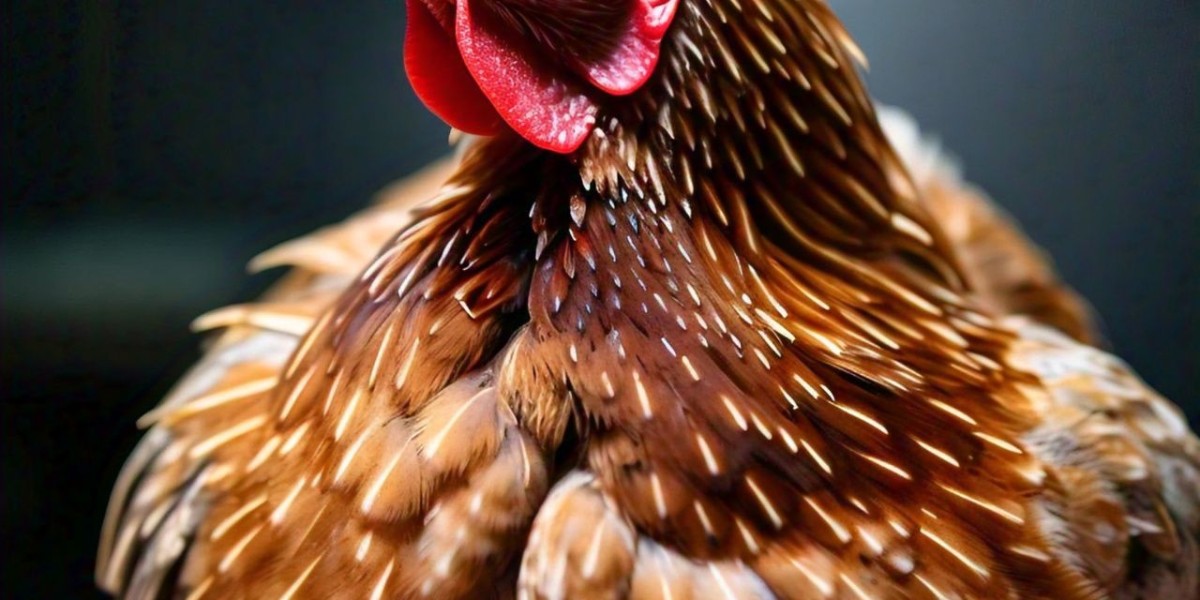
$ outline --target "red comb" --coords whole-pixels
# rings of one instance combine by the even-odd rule
[[[679,0],[633,0],[625,26],[605,56],[585,62],[577,57],[589,54],[566,48],[540,48],[535,36],[524,35],[498,16],[487,4],[505,0],[456,0],[452,24],[449,17],[450,2],[445,0],[448,14],[438,15],[422,0],[408,0],[409,20],[406,43],[406,69],[416,93],[429,108],[454,127],[470,133],[493,134],[502,129],[501,120],[521,136],[541,148],[562,153],[572,152],[582,144],[594,127],[599,100],[605,94],[617,96],[633,93],[648,80],[658,61],[660,43],[676,11]]]
[[[427,107],[454,128],[477,135],[493,135],[503,130],[504,122],[475,82],[464,63],[453,38],[445,30],[423,0],[407,0],[408,18],[405,45],[405,69],[414,91]]]
[[[627,95],[639,89],[651,75],[658,61],[661,41],[675,14],[679,0],[638,0],[631,15],[626,28],[611,53],[602,60],[593,64],[577,66],[591,83],[605,92],[615,95]]]
[[[539,147],[562,153],[572,152],[584,141],[594,125],[596,106],[575,80],[551,62],[524,38],[509,33],[487,10],[475,10],[473,0],[459,0],[456,23],[459,50],[468,69],[501,116],[517,133]]]

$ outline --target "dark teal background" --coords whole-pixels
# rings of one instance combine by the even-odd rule
[[[262,249],[352,212],[379,188],[445,151],[445,129],[415,101],[402,75],[403,2],[14,2],[3,8],[4,192],[0,239],[3,485],[4,597],[55,598],[87,596],[99,519],[116,470],[138,436],[132,424],[196,356],[197,340],[187,332],[188,320],[207,309],[250,298],[272,279],[244,275],[243,264]],[[1053,254],[1066,278],[1096,304],[1114,346],[1147,380],[1200,418],[1192,380],[1200,368],[1197,349],[1198,241],[1200,230],[1200,3],[1180,1],[996,2],[843,0],[834,3],[871,59],[870,88],[879,99],[905,107],[961,157],[969,177],[987,189]]]

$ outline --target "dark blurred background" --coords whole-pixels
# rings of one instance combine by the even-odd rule
[[[5,100],[0,296],[2,300],[3,521],[5,597],[53,598],[89,596],[94,545],[106,497],[119,465],[138,437],[133,423],[198,354],[187,323],[202,311],[255,296],[273,276],[246,276],[242,266],[258,251],[348,214],[383,186],[446,151],[446,130],[414,99],[402,74],[403,2],[392,0],[334,4],[265,2],[17,2],[4,5],[2,54]],[[997,198],[1055,258],[1065,278],[1090,299],[1103,317],[1110,342],[1151,384],[1185,406],[1196,424],[1200,406],[1188,380],[1197,372],[1198,242],[1200,238],[1200,2],[1176,0],[973,4],[954,0],[834,0],[871,62],[870,87],[878,98],[908,110],[962,159],[967,175]]]

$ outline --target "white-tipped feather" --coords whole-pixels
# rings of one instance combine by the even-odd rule
[[[899,108],[877,103],[876,110],[880,124],[889,141],[904,163],[918,187],[922,187],[932,180],[937,179],[952,182],[961,181],[962,169],[958,159],[945,151],[937,137],[922,131],[914,117]]]

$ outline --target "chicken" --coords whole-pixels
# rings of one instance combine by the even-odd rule
[[[107,515],[97,570],[100,587],[127,598],[479,598],[1196,598],[1200,525],[1200,445],[1176,409],[1115,358],[1081,342],[1095,336],[1087,312],[1007,219],[945,170],[922,171],[920,148],[894,151],[854,67],[860,54],[829,9],[819,0],[564,0],[410,0],[405,65],[418,96],[451,126],[474,135],[458,154],[389,192],[385,201],[346,222],[263,254],[255,267],[292,266],[291,272],[263,301],[219,310],[197,320],[198,329],[222,329],[199,364],[142,423],[151,427],[120,475]]]

